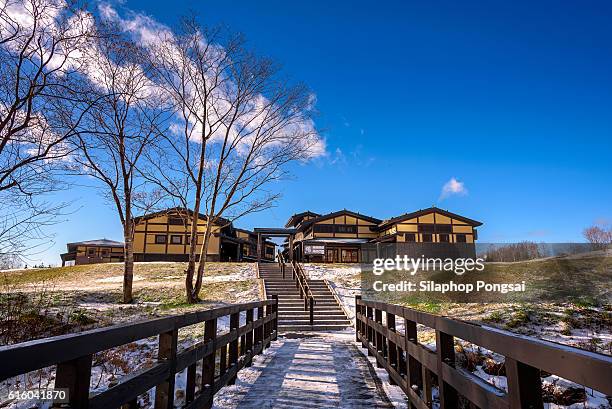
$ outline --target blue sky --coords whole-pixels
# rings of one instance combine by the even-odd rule
[[[175,25],[180,15],[195,11],[207,25],[225,24],[233,31],[241,31],[257,54],[269,56],[280,62],[286,75],[311,87],[317,98],[317,125],[324,130],[329,155],[307,164],[292,167],[293,178],[278,185],[284,196],[275,209],[239,220],[238,227],[282,226],[290,215],[307,209],[321,213],[345,208],[383,218],[434,205],[485,222],[480,229],[480,241],[582,241],[581,230],[592,223],[612,221],[612,75],[612,3],[607,1],[475,2],[377,2],[315,2],[254,1],[198,2],[130,1],[120,6],[148,15],[164,24]],[[55,244],[39,256],[47,263],[58,263],[66,242],[99,238],[121,239],[120,224],[112,208],[93,189],[79,188],[63,194],[73,202],[73,212],[56,227]],[[464,194],[441,195],[443,185],[453,178],[463,184]]]

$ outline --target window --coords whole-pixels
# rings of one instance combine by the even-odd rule
[[[190,235],[186,235],[185,238],[185,243],[188,245],[190,245],[190,240],[191,236]]]
[[[443,224],[439,224],[437,225],[436,226],[436,232],[441,233],[451,233],[452,231],[452,226],[450,225]]]
[[[328,224],[317,224],[313,226],[313,229],[315,233],[332,233],[334,225]]]
[[[87,251],[87,255],[91,257],[95,256],[96,252],[96,249],[94,248],[88,248]]]
[[[357,234],[357,225],[350,225],[340,224],[336,225],[330,224],[315,224],[314,227],[314,233],[344,233]]]
[[[102,249],[101,252],[101,256],[104,257],[108,257],[109,255],[109,250],[107,249]]]
[[[407,242],[414,242],[416,241],[416,237],[414,233],[408,233],[404,235],[406,243]]]
[[[168,220],[168,224],[171,225],[184,225],[184,219],[179,217],[169,217]]]
[[[427,233],[423,233],[425,234],[422,234],[422,241],[425,242],[432,242],[432,234]]]
[[[266,251],[265,249],[267,255],[273,255],[274,253],[274,248],[272,247],[266,247]]]
[[[466,243],[466,235],[464,234],[456,234],[456,242],[461,243]]]
[[[418,227],[418,231],[420,232],[433,233],[435,229],[434,228],[435,225],[433,224],[419,224]]]
[[[336,231],[338,233],[348,233],[355,234],[357,231],[357,226],[353,225],[335,225]]]
[[[155,235],[155,243],[158,244],[165,244],[167,241],[167,236],[165,235]]]
[[[180,235],[171,235],[170,240],[171,238],[170,243],[173,244],[182,244],[182,236]]]
[[[439,241],[442,242],[448,243],[449,241],[449,235],[447,234],[439,234]]]

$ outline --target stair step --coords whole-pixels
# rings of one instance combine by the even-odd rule
[[[310,321],[308,319],[298,320],[300,319],[283,320],[279,319],[278,326],[303,325],[310,325]],[[324,320],[314,319],[314,325],[342,325],[349,326],[350,322],[347,320]]]
[[[322,325],[316,324],[312,326],[308,325],[295,325],[279,326],[278,328],[279,332],[285,332],[294,331],[298,332],[303,331],[325,331],[342,330],[346,329],[349,325],[345,325],[341,324],[339,325],[335,324],[331,325],[332,324],[328,324]]]

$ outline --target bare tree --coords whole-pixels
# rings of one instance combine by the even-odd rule
[[[182,31],[176,35],[166,35],[152,51],[156,65],[157,81],[173,100],[177,115],[173,133],[166,134],[165,151],[170,157],[156,173],[159,185],[183,207],[194,207],[190,236],[189,260],[186,272],[186,295],[188,302],[197,302],[207,261],[207,251],[214,225],[234,220],[247,214],[272,207],[279,196],[274,183],[285,176],[289,162],[304,160],[322,152],[322,142],[311,119],[312,97],[305,86],[292,86],[279,79],[277,66],[271,60],[258,58],[247,51],[240,36],[225,37],[220,30],[206,30],[192,20],[184,21]],[[207,220],[202,246],[198,249],[197,225],[201,212]]]
[[[167,117],[163,98],[149,77],[151,69],[147,53],[127,38],[119,34],[121,30],[112,24],[100,25],[99,40],[89,56],[89,63],[85,70],[91,80],[88,94],[92,105],[76,127],[78,131],[73,141],[76,152],[70,167],[73,172],[90,176],[101,182],[100,193],[113,204],[123,228],[124,246],[123,302],[128,303],[133,301],[132,286],[133,280],[134,250],[133,246],[134,228],[133,218],[135,209],[145,213],[161,199],[154,185],[150,185],[141,177],[140,170],[146,157],[145,153],[154,144]]]
[[[76,78],[82,63],[80,52],[91,40],[91,16],[78,6],[58,0],[5,0],[0,3],[0,229],[1,254],[22,255],[37,247],[36,241],[46,237],[41,227],[51,224],[64,206],[44,202],[40,196],[63,187],[54,176],[59,163],[71,154],[66,142],[74,133],[74,129],[64,127],[60,118],[61,112],[72,111],[76,113],[77,106],[83,108]]]

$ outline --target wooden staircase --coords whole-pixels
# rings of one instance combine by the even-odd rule
[[[297,331],[309,331],[342,330],[352,325],[332,293],[323,280],[306,280],[314,298],[313,325],[310,324],[310,310],[301,297],[296,282],[292,277],[292,264],[286,264],[285,278],[283,278],[281,268],[278,263],[270,263],[260,262],[258,266],[260,278],[264,279],[264,283],[267,296],[278,295],[278,332]]]

